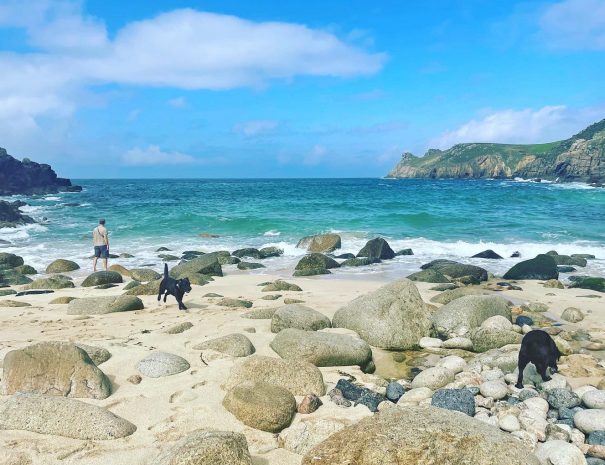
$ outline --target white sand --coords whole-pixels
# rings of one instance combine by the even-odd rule
[[[111,352],[112,358],[99,366],[112,382],[113,394],[103,401],[84,400],[93,404],[105,407],[136,425],[138,430],[131,436],[113,441],[83,441],[19,431],[0,431],[0,465],[17,464],[148,465],[163,451],[189,432],[204,427],[244,432],[256,465],[299,465],[301,457],[278,447],[275,435],[258,431],[245,426],[223,408],[221,403],[225,393],[221,386],[226,380],[233,362],[229,359],[214,360],[205,365],[200,359],[200,352],[191,347],[207,339],[241,331],[250,338],[259,354],[277,356],[268,345],[274,336],[270,331],[270,320],[253,320],[240,317],[248,309],[230,309],[216,306],[217,298],[203,298],[204,294],[212,292],[229,297],[242,297],[253,301],[254,308],[283,306],[283,298],[273,301],[262,300],[261,282],[282,278],[300,285],[304,292],[278,292],[284,296],[304,300],[305,304],[331,317],[340,306],[360,295],[386,284],[377,278],[348,280],[322,277],[298,278],[252,274],[233,274],[193,290],[185,299],[189,312],[179,311],[172,297],[166,305],[157,303],[155,296],[143,296],[145,310],[94,316],[86,319],[66,314],[67,305],[48,305],[49,301],[60,296],[101,296],[121,293],[121,287],[105,290],[82,288],[58,290],[52,294],[17,297],[12,296],[0,297],[0,359],[9,351],[40,341],[73,341],[103,347]],[[600,293],[577,289],[546,289],[536,282],[521,283],[524,291],[508,291],[502,295],[518,300],[545,302],[557,318],[566,307],[575,306],[587,313],[586,319],[578,325],[601,337],[605,336],[605,299],[577,297]],[[135,364],[154,349],[179,354],[190,362],[192,368],[177,375],[155,379],[146,378],[137,386],[126,380],[137,372]],[[341,409],[325,398],[323,407],[311,415],[354,421],[370,414],[365,406]],[[321,368],[329,387],[339,378],[338,369],[364,378],[357,367]],[[171,335],[163,333],[168,327],[189,320],[194,326],[181,334]],[[1,300],[18,300],[32,303],[32,307],[2,308]],[[426,302],[438,292],[428,290],[432,285],[420,282],[418,286]],[[255,328],[256,333],[245,332],[244,328]],[[300,421],[301,415],[297,414],[295,422]]]

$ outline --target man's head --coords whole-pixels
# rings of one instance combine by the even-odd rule
[[[104,226],[106,222],[105,219],[100,219],[99,222],[99,224]]]

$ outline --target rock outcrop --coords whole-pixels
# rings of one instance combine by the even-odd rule
[[[45,164],[39,164],[26,158],[20,161],[9,155],[4,148],[0,148],[0,195],[12,195],[21,194],[26,195],[55,193],[64,191],[73,192],[81,191],[81,187],[72,185],[70,179],[59,178],[49,165]]]
[[[0,228],[9,227],[15,227],[21,225],[34,223],[35,221],[30,217],[24,214],[20,211],[20,207],[27,205],[22,201],[9,202],[0,200]],[[0,186],[0,191],[3,189]]]
[[[512,144],[470,143],[457,144],[447,150],[430,149],[423,157],[417,157],[410,153],[403,153],[401,161],[388,173],[387,178],[512,178],[519,177],[527,179],[539,178],[567,182],[575,181],[601,184],[605,182],[605,119],[592,125],[570,138],[559,142],[527,145]]]

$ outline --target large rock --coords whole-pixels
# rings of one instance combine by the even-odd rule
[[[255,352],[255,348],[249,338],[242,334],[235,333],[229,335],[209,340],[196,345],[192,348],[195,350],[213,350],[234,357],[245,357],[251,355]]]
[[[486,328],[482,327],[471,330],[471,338],[473,345],[473,351],[478,352],[486,352],[492,349],[500,348],[510,344],[520,344],[522,340],[522,335],[513,331],[497,329],[498,328]]]
[[[568,307],[562,312],[561,317],[563,320],[574,323],[581,321],[584,319],[584,314],[581,310],[574,307]]]
[[[170,276],[176,279],[188,277],[190,280],[197,277],[197,275],[216,276],[223,276],[222,268],[218,260],[219,255],[215,252],[199,256],[189,261],[183,262],[177,265],[170,270]]]
[[[298,248],[304,248],[310,252],[323,253],[328,253],[340,248],[341,246],[341,237],[337,234],[321,234],[319,235],[307,236],[300,239],[296,246]]]
[[[0,268],[0,287],[19,285],[27,284],[32,282],[32,279],[15,271],[15,269],[4,269]]]
[[[486,281],[488,278],[488,274],[485,269],[474,265],[469,265],[449,260],[438,259],[421,266],[422,269],[433,269],[451,278],[458,279],[456,278],[471,277],[478,281]]]
[[[373,257],[363,257],[359,258],[353,258],[347,259],[340,264],[341,267],[354,267],[367,266],[373,264],[380,263],[381,261],[380,259]]]
[[[486,249],[488,250],[483,251],[472,256],[471,258],[496,259],[502,259],[504,258],[492,250],[490,249]]]
[[[189,363],[183,358],[177,355],[164,352],[155,352],[150,354],[138,362],[136,366],[137,370],[146,376],[154,378],[169,376],[180,373],[190,368]]]
[[[454,372],[444,367],[435,366],[435,367],[428,368],[422,371],[412,380],[412,389],[421,388],[428,388],[434,391],[441,388],[454,381]]]
[[[73,186],[68,178],[59,178],[53,169],[47,164],[40,164],[25,158],[21,161],[8,154],[4,148],[0,148],[0,196],[20,194],[25,195],[56,193],[62,191],[81,191],[81,186]]]
[[[534,280],[541,280],[558,279],[559,274],[556,262],[551,255],[541,254],[530,260],[523,261],[514,265],[511,269],[506,272],[503,277],[505,279],[517,279],[521,280],[525,279]]]
[[[296,412],[296,401],[291,392],[282,387],[261,381],[242,384],[230,390],[226,395],[223,401],[223,406],[237,418],[248,426],[264,431],[276,433],[289,426]]]
[[[343,429],[354,421],[338,418],[320,418],[313,416],[301,420],[281,432],[279,436],[279,446],[298,455],[303,455],[315,446],[333,434]]]
[[[271,323],[271,331],[277,333],[286,328],[294,328],[307,331],[317,331],[331,326],[330,319],[326,316],[319,312],[303,305],[299,304],[285,305],[277,309],[273,315]]]
[[[494,294],[478,287],[470,286],[468,287],[461,287],[453,289],[446,290],[436,295],[430,299],[430,302],[437,303],[445,305],[452,301],[464,296],[471,295],[492,295]]]
[[[34,219],[29,216],[24,214],[20,211],[20,207],[25,206],[21,201],[9,202],[0,199],[0,228],[10,227],[11,228],[21,225],[35,223]],[[5,242],[0,242],[1,244]]]
[[[14,268],[20,266],[24,264],[23,258],[17,255],[10,253],[0,252],[0,268]]]
[[[576,427],[587,435],[596,431],[605,431],[605,409],[586,409],[578,412],[574,415],[573,420]]]
[[[445,275],[438,271],[433,269],[420,270],[421,271],[410,274],[407,278],[413,281],[425,282],[432,283],[449,283],[451,282]]]
[[[80,343],[76,343],[75,345],[86,352],[95,365],[99,365],[105,362],[110,359],[112,355],[108,350],[104,348]]]
[[[93,362],[85,351],[73,344],[61,342],[43,342],[8,352],[4,359],[3,389],[5,394],[9,395],[19,392],[33,393],[57,396],[103,399],[109,396],[111,392],[111,383],[105,375]]]
[[[103,314],[128,311],[139,310],[144,308],[143,302],[138,297],[129,295],[123,295],[121,296],[113,296],[91,297],[76,299],[69,302],[67,313],[71,315],[84,315]]]
[[[415,285],[409,279],[401,279],[353,300],[336,312],[333,319],[333,326],[350,329],[357,332],[361,338],[373,346],[391,350],[405,350],[417,346],[421,338],[429,334],[431,326],[429,313]]]
[[[157,279],[159,280],[152,281],[142,284],[135,285],[139,281],[131,281],[124,289],[126,290],[125,295],[131,295],[135,296],[144,295],[158,295],[161,282],[161,279]],[[126,289],[131,283],[136,283],[133,287]]]
[[[605,278],[600,277],[580,276],[575,276],[569,279],[572,281],[569,287],[574,288],[588,289],[600,292],[605,292]]]
[[[91,287],[100,285],[105,284],[115,284],[124,282],[120,273],[112,271],[98,271],[88,276],[82,283],[82,287]]]
[[[136,432],[136,426],[124,419],[117,416],[104,408],[72,399],[31,394],[17,394],[0,401],[0,430],[23,430],[46,435],[54,435],[83,440],[110,440],[128,436]]]
[[[587,263],[586,258],[576,256],[558,255],[558,254],[552,256],[555,262],[559,266],[575,266],[586,267]]]
[[[332,258],[320,253],[311,253],[300,259],[295,268],[294,276],[308,276],[318,274],[325,274],[329,272],[326,270],[339,267],[339,264]]]
[[[475,415],[476,408],[475,401],[473,394],[469,389],[440,389],[432,396],[431,403],[433,406],[450,410],[461,412],[471,417]]]
[[[33,281],[23,287],[26,289],[54,289],[75,288],[74,283],[68,277],[61,275],[57,275],[55,276],[51,276],[47,278],[40,278]]]
[[[464,336],[473,328],[479,327],[485,320],[493,316],[498,315],[505,316],[510,322],[511,318],[511,310],[505,300],[500,297],[496,296],[469,295],[456,299],[441,307],[432,314],[432,319],[433,325],[439,334],[447,337]]]
[[[367,242],[365,246],[358,252],[357,257],[363,257],[383,259],[391,259],[395,257],[395,252],[391,248],[386,240],[382,238],[378,237],[371,240]]]
[[[552,440],[539,444],[535,452],[535,454],[542,464],[567,465],[586,465],[586,460],[582,452],[574,445],[562,440]]]
[[[539,465],[537,458],[518,440],[494,427],[457,412],[427,406],[387,409],[361,421],[334,434],[311,450],[303,457],[302,465],[425,465],[431,464],[472,465]]]
[[[241,433],[200,429],[190,433],[154,462],[154,465],[252,465],[251,457],[248,448],[246,437]]]
[[[304,360],[318,367],[359,365],[363,371],[373,371],[372,352],[370,346],[362,340],[348,335],[323,332],[307,331],[289,328],[281,331],[276,335],[270,345],[273,350],[284,359],[295,360]]]
[[[129,270],[131,278],[135,280],[141,282],[148,282],[158,280],[162,278],[160,274],[154,270],[147,268],[135,268]]]
[[[232,255],[236,257],[241,258],[247,257],[257,259],[262,259],[263,257],[259,250],[255,248],[242,248],[244,249],[239,249],[232,252]]]
[[[262,381],[288,389],[294,396],[304,396],[311,393],[322,397],[326,391],[321,371],[316,367],[308,362],[296,360],[285,360],[265,356],[253,355],[237,362],[233,367],[224,388],[229,390],[247,381]]]
[[[80,266],[75,262],[70,260],[62,259],[57,259],[52,262],[47,266],[46,271],[48,273],[59,273],[68,272],[80,269]]]

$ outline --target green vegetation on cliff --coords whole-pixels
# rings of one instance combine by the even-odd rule
[[[516,144],[470,143],[458,144],[447,150],[430,149],[423,157],[417,157],[409,153],[403,154],[402,159],[386,177],[391,178],[539,178],[566,181],[578,181],[600,183],[605,182],[605,119],[590,126],[573,137],[562,141],[540,144]]]

